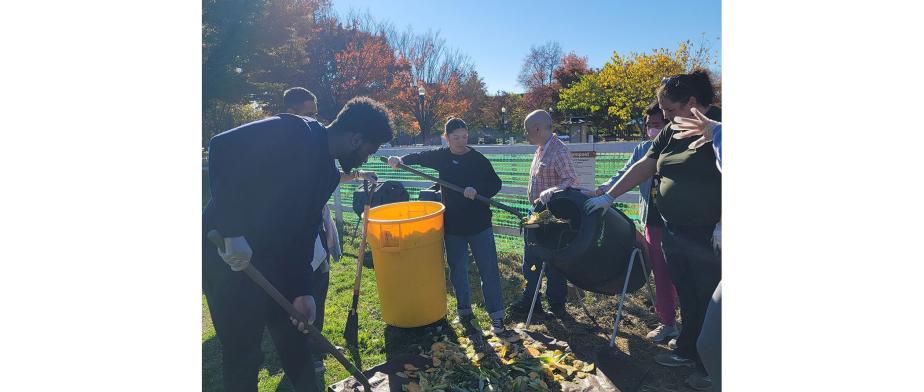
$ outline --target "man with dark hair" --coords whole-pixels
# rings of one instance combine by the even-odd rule
[[[303,116],[315,117],[318,111],[317,98],[313,93],[302,87],[294,87],[285,91],[283,95],[283,99],[286,112]]]
[[[297,390],[316,391],[312,354],[302,326],[293,327],[285,313],[273,300],[243,274],[237,273],[249,263],[263,272],[267,279],[312,322],[316,316],[311,262],[319,229],[322,223],[322,210],[341,178],[334,161],[339,162],[342,172],[348,172],[364,163],[370,154],[392,138],[391,116],[387,109],[376,101],[360,96],[349,101],[329,126],[325,127],[313,119],[290,114],[281,114],[243,125],[215,136],[209,142],[209,175],[211,198],[203,213],[203,288],[223,354],[223,380],[226,391],[256,391],[258,370],[262,361],[261,342],[264,326],[268,329],[277,349],[284,371]],[[207,240],[206,233],[215,228],[225,237],[225,251],[220,251]]]

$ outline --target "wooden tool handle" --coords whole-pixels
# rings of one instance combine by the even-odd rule
[[[441,186],[460,193],[464,193],[464,189],[460,187],[407,166],[403,164],[398,164],[399,168],[426,179],[437,183]],[[493,206],[510,213],[516,216],[522,220],[524,216],[521,212],[511,207],[495,201],[491,199],[478,194],[476,194],[475,199]],[[385,157],[379,157],[381,161],[387,164],[389,160]]]
[[[367,378],[350,362],[307,320],[307,316],[295,309],[293,305],[264,277],[262,273],[251,264],[242,270],[247,275],[256,283],[279,305],[293,318],[300,322],[308,331],[308,337],[316,344],[332,355],[363,385],[367,392],[371,392],[372,388]],[[208,239],[219,248],[223,250],[224,246],[224,240],[218,231],[213,229],[207,233]]]

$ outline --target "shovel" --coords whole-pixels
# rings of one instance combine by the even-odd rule
[[[436,183],[443,187],[460,193],[464,193],[464,189],[460,187],[407,166],[403,164],[398,164],[399,168],[406,171]],[[521,212],[511,207],[495,201],[491,199],[478,194],[476,194],[475,199],[498,208],[514,215],[520,219],[521,225],[525,218]],[[389,160],[385,157],[379,157],[382,162],[387,164]]]
[[[351,307],[343,334],[343,336],[348,346],[354,347],[358,347],[358,314],[357,312],[363,263],[365,253],[368,224],[368,218],[370,207],[371,197],[368,193],[368,181],[364,180],[363,185],[367,195],[364,205],[362,219],[362,227],[361,240],[357,256],[356,269]]]
[[[279,305],[293,318],[299,321],[308,331],[308,336],[316,346],[320,346],[323,350],[329,353],[337,359],[351,375],[363,385],[366,392],[372,392],[372,387],[367,378],[350,362],[307,320],[307,316],[295,309],[293,305],[272,285],[256,267],[249,263],[242,271],[267,293]],[[220,249],[224,252],[224,239],[217,230],[210,230],[207,234],[207,238]]]

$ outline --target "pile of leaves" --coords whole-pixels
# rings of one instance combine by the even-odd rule
[[[482,352],[477,352],[471,339],[460,337],[457,344],[450,341],[445,336],[432,344],[429,351],[420,354],[431,359],[432,364],[420,369],[410,364],[404,364],[405,372],[399,372],[397,376],[411,379],[410,383],[402,387],[405,392],[430,392],[515,391],[519,392],[534,391],[561,391],[561,383],[579,378],[583,379],[595,371],[594,364],[577,360],[570,351],[559,348],[550,348],[523,335],[516,333],[503,337],[485,333],[488,342],[497,357],[487,356]]]
[[[524,219],[523,224],[525,228],[535,228],[550,224],[569,224],[571,220],[561,219],[553,215],[550,210],[546,209],[538,213],[534,212]]]

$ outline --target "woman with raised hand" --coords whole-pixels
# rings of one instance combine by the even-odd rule
[[[657,135],[645,158],[634,164],[606,193],[589,199],[584,205],[588,212],[610,206],[615,198],[629,191],[647,178],[654,176],[660,180],[654,198],[665,224],[662,246],[669,272],[679,297],[683,325],[673,353],[655,356],[656,362],[665,366],[695,366],[698,370],[687,378],[687,384],[695,389],[704,390],[711,388],[711,380],[704,369],[697,350],[696,344],[711,296],[721,278],[721,265],[712,248],[713,231],[721,218],[721,174],[716,165],[716,156],[711,142],[701,138],[677,137],[679,132],[668,125]],[[659,104],[666,118],[672,120],[676,117],[694,117],[694,108],[712,120],[721,121],[721,109],[712,105],[715,97],[714,87],[706,71],[698,69],[688,74],[679,74],[663,80],[656,93]]]

